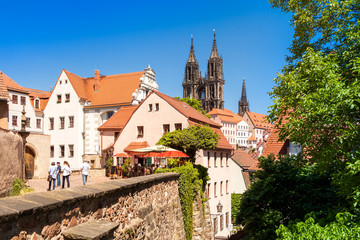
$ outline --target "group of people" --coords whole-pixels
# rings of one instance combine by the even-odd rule
[[[70,166],[70,164],[66,161],[65,160],[63,166],[60,165],[60,162],[57,162],[57,166],[55,166],[55,162],[52,162],[50,167],[49,168],[48,172],[49,176],[48,175],[49,186],[48,191],[51,191],[51,186],[52,184],[52,189],[55,190],[55,185],[56,183],[59,188],[61,184],[61,181],[60,176],[62,172],[62,189],[64,189],[65,181],[66,179],[67,183],[67,186],[69,189],[70,185],[69,177],[72,172]],[[84,185],[86,185],[89,172],[90,168],[89,162],[85,159],[80,169],[82,173],[83,186]]]

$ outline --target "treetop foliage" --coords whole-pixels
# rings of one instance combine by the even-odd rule
[[[184,129],[170,132],[162,136],[162,137],[157,144],[165,145],[166,146],[177,149],[184,152],[189,156],[192,161],[194,161],[196,152],[201,149],[215,149],[219,140],[220,136],[209,127],[202,125],[195,125]]]

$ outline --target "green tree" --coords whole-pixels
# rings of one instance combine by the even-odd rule
[[[303,220],[307,213],[314,211],[319,218],[330,218],[335,215],[338,208],[345,201],[337,195],[337,189],[331,185],[331,175],[326,172],[319,174],[314,165],[308,165],[307,160],[299,156],[281,156],[278,160],[272,155],[267,158],[261,157],[259,160],[259,166],[262,170],[257,173],[258,180],[252,184],[248,190],[242,196],[238,214],[235,223],[244,225],[246,230],[252,239],[276,239],[276,229],[282,224],[286,225],[292,220]]]
[[[210,118],[210,116],[206,114],[205,110],[203,110],[201,101],[191,98],[185,98],[175,97],[175,99],[177,99],[181,101],[186,103],[195,109],[200,112],[207,117]]]
[[[347,162],[353,163],[359,157],[360,121],[360,83],[359,78],[360,74],[360,0],[337,1],[333,0],[327,1],[322,0],[314,1],[301,0],[297,1],[283,0],[270,0],[274,7],[280,8],[284,11],[293,13],[291,24],[295,29],[294,39],[290,49],[291,54],[288,58],[288,64],[275,80],[276,85],[269,94],[275,102],[271,107],[270,120],[277,123],[282,139],[289,138],[303,146],[304,154],[325,167],[335,163],[342,170]],[[286,124],[280,119],[284,116],[288,116]]]
[[[177,149],[184,152],[189,156],[192,161],[194,161],[196,152],[201,149],[215,149],[217,145],[219,139],[219,135],[210,128],[211,127],[200,125],[195,125],[184,129],[170,132],[162,136],[162,137],[157,144],[165,145],[166,146]]]
[[[269,94],[274,102],[269,117],[280,130],[281,139],[287,138],[300,144],[303,148],[303,153],[306,157],[320,166],[322,170],[338,169],[334,174],[334,184],[340,185],[341,193],[353,200],[354,206],[358,206],[360,194],[359,184],[360,180],[360,123],[360,40],[360,0],[321,0],[313,1],[301,0],[297,1],[283,0],[270,0],[273,6],[285,12],[292,13],[291,24],[294,28],[294,37],[287,60],[288,64],[274,81],[276,85]],[[281,121],[285,115],[287,121]]]

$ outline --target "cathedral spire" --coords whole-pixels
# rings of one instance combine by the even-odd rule
[[[219,57],[217,49],[216,40],[216,36],[215,29],[213,29],[214,33],[214,38],[213,43],[212,50],[210,58],[214,58],[217,57],[217,58]]]
[[[238,103],[238,113],[241,117],[242,116],[244,115],[246,111],[250,111],[249,104],[247,100],[246,92],[245,79],[246,78],[243,78],[242,93],[241,98]]]
[[[191,47],[189,56],[188,61],[189,62],[196,62],[196,59],[194,51],[193,40],[193,36],[191,33]]]
[[[243,78],[242,93],[241,101],[244,103],[247,103],[246,89],[245,82],[245,78]]]

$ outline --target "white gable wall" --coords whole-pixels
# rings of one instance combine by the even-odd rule
[[[46,117],[44,120],[44,132],[51,135],[51,146],[54,146],[54,156],[50,158],[50,162],[55,161],[55,162],[60,161],[62,164],[64,160],[68,161],[72,169],[76,169],[80,168],[82,162],[83,148],[83,141],[84,123],[83,102],[77,95],[64,71],[63,70],[53,90],[52,94],[44,111]],[[60,129],[60,117],[65,117],[65,124],[64,129]],[[69,125],[69,116],[74,116],[74,127],[70,128]],[[60,157],[60,145],[64,145],[65,149],[64,157]],[[70,157],[69,145],[74,145],[74,156]],[[54,118],[54,129],[50,131],[50,118]],[[65,102],[65,94],[70,94],[70,102]],[[62,95],[61,103],[57,103],[57,95]]]
[[[140,142],[147,141],[150,146],[154,146],[163,135],[163,124],[170,124],[170,132],[175,130],[175,123],[181,123],[183,129],[189,126],[188,122],[186,117],[179,112],[155,93],[152,93],[139,107],[134,113],[127,125],[124,128],[114,146],[114,153],[118,153],[123,152],[124,148],[128,146],[132,142]],[[138,137],[138,126],[144,126],[144,137]],[[113,135],[107,136],[103,135],[103,143],[107,143],[113,140]],[[159,110],[156,112],[155,105],[157,102],[159,105]],[[152,111],[149,111],[149,104],[152,104]]]

